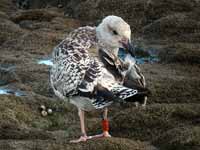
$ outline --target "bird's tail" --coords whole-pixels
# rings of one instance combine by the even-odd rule
[[[92,105],[97,109],[99,109],[108,106],[114,102],[138,102],[140,98],[141,99],[148,95],[149,91],[144,88],[132,89],[119,84],[113,85],[112,89],[108,89],[99,84],[93,89],[95,90],[91,93],[86,93],[79,91],[79,95],[88,97],[88,96],[92,99],[93,99]]]
[[[126,87],[122,85],[117,85],[113,87],[112,90],[112,91],[116,97],[117,97],[123,101],[128,102],[135,102],[140,101],[150,94],[150,91],[146,88],[140,88],[142,87],[134,89],[133,89]]]

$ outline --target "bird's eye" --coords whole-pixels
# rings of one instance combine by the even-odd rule
[[[118,34],[116,30],[113,30],[113,34],[115,35],[119,35]]]

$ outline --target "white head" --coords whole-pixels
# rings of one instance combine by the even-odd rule
[[[121,17],[115,16],[108,16],[104,18],[102,22],[98,25],[97,30],[97,35],[98,39],[102,42],[108,47],[113,49],[120,48],[125,48],[128,43],[130,42],[131,38],[131,31],[130,27]]]

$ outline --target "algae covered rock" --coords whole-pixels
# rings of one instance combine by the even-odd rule
[[[186,127],[182,127],[173,129],[168,131],[161,136],[156,138],[154,142],[158,145],[164,150],[168,150],[179,149],[186,150],[190,149],[194,150],[198,150],[199,148],[200,142],[199,144],[200,134],[200,130],[199,126],[188,126]]]
[[[160,51],[159,56],[163,62],[173,63],[175,62],[191,64],[200,64],[200,46],[199,44],[187,43],[175,43],[177,44],[172,44],[165,47]]]
[[[168,131],[175,128],[187,125],[193,124],[193,118],[194,120],[198,118],[200,114],[199,108],[199,104],[173,104],[169,105],[161,104],[160,105],[156,104],[150,106],[145,109],[126,109],[121,111],[113,116],[111,123],[111,128],[113,133],[116,136],[124,137],[128,138],[144,140],[151,141],[154,139],[163,135]]]
[[[67,142],[63,141],[43,140],[35,140],[29,141],[31,140],[11,141],[13,140],[7,141],[0,141],[1,147],[4,148],[8,148],[12,150],[14,149],[17,150],[31,150],[34,148],[46,150],[58,150],[56,149],[63,150],[72,150],[70,149],[77,150],[87,150],[91,149],[96,150],[139,150],[156,150],[156,148],[147,143],[144,143],[139,141],[135,142],[127,139],[113,138],[109,139],[104,139],[92,140],[87,143],[71,144],[70,144]]]

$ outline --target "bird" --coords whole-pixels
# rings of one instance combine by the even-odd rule
[[[67,37],[54,48],[52,54],[53,65],[50,71],[50,84],[56,96],[63,100],[68,100],[72,104],[76,106],[78,110],[78,115],[80,119],[81,133],[80,137],[77,139],[69,141],[72,143],[84,142],[92,138],[99,137],[111,137],[109,132],[108,109],[109,106],[116,102],[126,102],[127,99],[130,102],[140,95],[144,96],[148,95],[148,89],[141,87],[131,88],[123,85],[124,77],[131,67],[127,65],[121,67],[117,64],[119,59],[115,63],[115,70],[113,73],[108,67],[103,60],[104,58],[108,63],[112,63],[112,59],[109,60],[109,57],[104,57],[101,60],[101,52],[105,53],[109,55],[117,56],[118,50],[119,48],[123,48],[133,56],[133,52],[131,42],[131,32],[130,25],[127,23],[119,16],[109,15],[111,16],[106,16],[98,26],[89,26],[79,27],[67,35]],[[93,110],[103,110],[102,128],[103,130],[102,134],[92,136],[88,136],[85,129],[84,112]],[[98,52],[99,57],[90,56],[89,50],[94,49]]]

